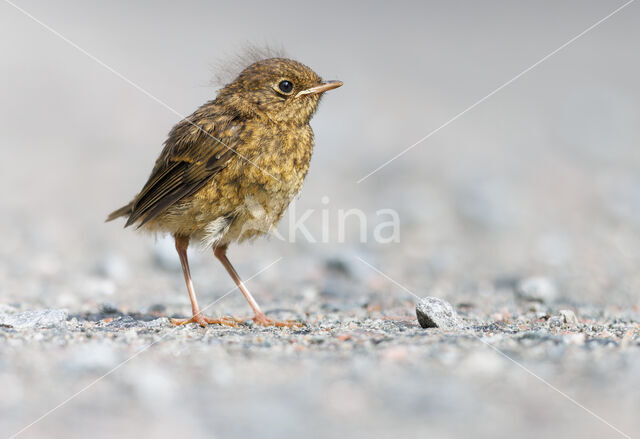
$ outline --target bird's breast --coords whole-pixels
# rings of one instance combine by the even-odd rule
[[[247,180],[255,185],[262,186],[266,192],[297,192],[300,188],[309,168],[313,147],[313,133],[308,125],[301,126],[277,127],[257,135],[246,144],[242,150],[246,151],[247,158],[244,169]]]
[[[217,230],[215,234],[207,232],[207,236],[218,235],[221,222],[218,218],[222,217],[226,218],[223,243],[227,241],[239,241],[263,234],[275,227],[284,214],[289,204],[300,191],[309,167],[313,146],[313,134],[309,126],[278,131],[267,131],[258,136],[255,130],[254,135],[238,148],[238,157],[234,160],[213,179],[208,188],[199,194],[197,207],[202,226]]]

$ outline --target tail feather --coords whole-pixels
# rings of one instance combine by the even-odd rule
[[[120,217],[125,216],[130,216],[133,211],[133,202],[132,202],[128,204],[114,211],[114,212],[110,213],[105,222],[108,222]]]

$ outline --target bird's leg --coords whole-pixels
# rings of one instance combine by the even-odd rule
[[[255,314],[253,321],[257,324],[265,326],[290,327],[295,327],[304,326],[300,323],[295,321],[275,321],[267,317],[261,310],[258,304],[246,287],[226,255],[227,246],[221,247],[213,247],[214,255],[218,258],[234,281],[248,302]]]
[[[171,319],[171,323],[175,325],[182,325],[190,323],[198,323],[205,328],[209,324],[217,324],[238,327],[238,322],[234,319],[225,317],[218,319],[213,319],[203,316],[200,310],[195,293],[188,262],[187,253],[187,249],[189,242],[189,238],[175,235],[175,244],[181,263],[184,276],[192,307],[192,311],[193,317],[189,319]]]

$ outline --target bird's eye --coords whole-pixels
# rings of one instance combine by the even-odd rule
[[[293,83],[287,80],[283,80],[278,84],[278,88],[282,93],[287,94],[291,93],[292,92],[294,87]]]

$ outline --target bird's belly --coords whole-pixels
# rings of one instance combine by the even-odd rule
[[[254,160],[252,164],[236,168],[232,167],[226,168],[214,179],[206,189],[198,194],[194,209],[199,211],[200,229],[199,238],[207,245],[227,245],[232,242],[240,242],[273,232],[290,203],[300,190],[309,165],[310,154],[279,154],[276,160],[272,155],[270,159],[264,155]]]
[[[235,242],[240,242],[252,239],[262,235],[272,233],[281,219],[290,203],[301,188],[301,184],[290,184],[275,188],[273,184],[266,187],[262,185],[250,185],[237,193],[236,204],[233,208],[220,215],[220,207],[218,203],[212,202],[208,209],[201,209],[202,226],[201,241],[204,246],[223,246]]]

